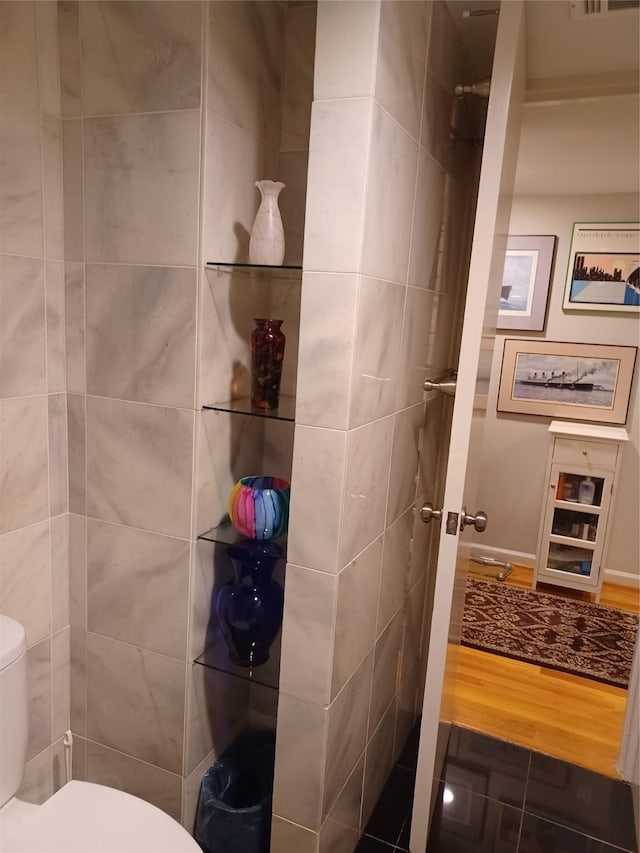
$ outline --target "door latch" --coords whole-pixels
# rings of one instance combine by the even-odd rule
[[[450,512],[447,514],[446,529],[446,533],[455,536],[458,530],[458,525],[459,513]]]

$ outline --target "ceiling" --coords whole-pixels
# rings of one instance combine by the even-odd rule
[[[571,18],[569,0],[525,0],[526,28],[527,78],[530,83],[542,79],[569,77],[591,77],[595,75],[623,73],[637,76],[640,65],[640,11],[636,9],[611,12],[603,15],[594,15],[578,20]],[[500,0],[445,0],[479,76],[490,76],[498,17],[487,13],[500,8]],[[464,12],[483,13],[465,17]]]
[[[638,10],[625,10],[590,16],[577,20],[570,17],[569,0],[537,0],[526,3],[527,48],[527,77],[529,81],[559,77],[577,77],[620,72],[635,73],[637,79],[640,52],[639,33],[640,14]]]
[[[638,192],[640,185],[638,154],[640,124],[638,86],[640,61],[639,12],[616,12],[577,20],[571,19],[568,0],[526,0],[527,105],[524,110],[515,190],[520,194],[559,194],[574,195],[604,193]],[[496,15],[463,17],[463,11],[493,10],[500,4],[486,0],[448,0],[448,6],[470,54],[479,78],[490,74],[497,23]]]

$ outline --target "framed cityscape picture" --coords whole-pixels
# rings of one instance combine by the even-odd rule
[[[541,340],[505,339],[497,406],[497,411],[622,425],[626,422],[632,381],[638,347],[559,342]]]
[[[551,235],[523,236],[509,235],[507,242],[507,246],[499,306],[497,328],[502,329],[526,331],[541,331],[544,327],[549,289],[552,273],[556,237]]]
[[[578,223],[574,224],[565,288],[563,308],[567,310],[630,313],[640,313],[640,223]]]

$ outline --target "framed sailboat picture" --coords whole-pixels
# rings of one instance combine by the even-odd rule
[[[630,313],[640,313],[640,223],[575,223],[574,227],[566,280],[563,306],[564,310]]]
[[[638,347],[558,342],[538,340],[505,339],[497,406],[498,411],[623,425],[626,421],[631,387]]]
[[[507,239],[507,248],[500,295],[497,328],[502,329],[525,331],[540,331],[544,328],[550,282],[551,281],[556,237],[552,235],[525,236],[521,235],[509,235]]]

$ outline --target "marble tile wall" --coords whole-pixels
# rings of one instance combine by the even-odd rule
[[[314,50],[316,35],[316,3],[291,4],[287,6],[282,78],[281,119],[278,170],[278,179],[287,184],[280,196],[280,206],[286,238],[285,264],[302,264],[305,221],[309,141],[314,79]]]
[[[220,518],[233,480],[271,458],[275,472],[294,481],[290,544],[291,576],[285,620],[273,848],[349,852],[413,718],[419,682],[416,660],[427,580],[420,557],[430,539],[414,527],[414,509],[433,488],[442,408],[422,401],[421,380],[447,364],[457,288],[450,280],[451,218],[467,188],[455,176],[445,105],[461,56],[444,3],[320,3],[316,63],[312,68],[317,9],[308,3],[150,1],[139,3],[0,3],[0,237],[2,350],[0,354],[0,600],[3,610],[28,624],[31,733],[25,795],[40,801],[63,781],[61,735],[70,722],[76,737],[74,776],[123,787],[192,824],[199,778],[248,715],[273,714],[271,703],[191,665],[208,618],[215,555],[195,535]],[[300,347],[290,322],[284,388],[293,392],[297,366],[298,424],[290,469],[291,431],[240,429],[231,416],[199,414],[200,403],[223,390],[236,395],[247,388],[246,331],[257,307],[295,317],[297,297],[289,284],[271,286],[266,297],[197,271],[202,260],[244,260],[258,200],[254,180],[277,176],[288,184],[281,197],[289,263],[305,262]],[[313,644],[305,643],[310,590],[314,598]]]
[[[196,419],[196,366],[204,2],[86,3],[62,0],[57,5],[61,90],[64,232],[64,268],[61,284],[64,300],[70,524],[68,538],[72,729],[77,738],[73,776],[118,787],[141,796],[181,819],[191,661],[187,630],[194,557],[192,513]]]
[[[204,182],[203,260],[247,262],[249,234],[258,205],[259,194],[253,182],[264,178],[277,179],[281,119],[282,63],[287,7],[271,0],[257,3],[243,0],[235,3],[208,2],[207,43],[208,52],[207,71],[205,170]]]
[[[68,555],[67,410],[66,402],[62,182],[62,132],[56,4],[27,2],[0,4],[0,611],[25,625],[27,646],[29,735],[26,771],[20,797],[40,803],[64,782],[63,736],[70,723],[70,637]]]
[[[449,121],[452,86],[465,58],[444,2],[348,2],[318,5],[316,55],[310,143],[295,436],[276,767],[272,845],[283,852],[293,839],[306,851],[351,853],[415,718],[420,692],[423,617],[433,578],[433,535],[416,514],[424,499],[437,500],[450,406],[424,396],[422,382],[450,365],[456,301],[464,296],[464,264],[452,263],[453,242],[465,239],[452,214],[452,196],[463,207],[473,203],[473,191],[451,147]]]
[[[289,208],[283,207],[290,262],[301,260],[316,9],[273,2],[208,2],[84,3],[62,0],[57,4],[64,215],[64,265],[58,285],[63,299],[69,505],[71,715],[77,746],[73,775],[122,788],[145,798],[192,826],[200,778],[215,756],[252,717],[275,715],[273,704],[238,680],[221,678],[190,663],[202,650],[216,569],[215,549],[195,538],[222,518],[231,486],[242,475],[259,471],[268,457],[273,474],[291,477],[292,426],[259,428],[248,419],[201,411],[202,404],[248,392],[248,338],[255,316],[282,315],[288,340],[282,393],[295,393],[300,287],[284,280],[257,287],[249,280],[199,271],[200,260],[246,260],[249,231],[258,205],[254,180],[282,175],[289,186]]]
[[[270,0],[258,2],[241,0],[235,3],[213,2],[208,3],[207,43],[208,47],[204,180],[203,259],[246,262],[251,227],[259,204],[259,194],[253,183],[264,178],[283,181],[286,185],[279,199],[285,234],[285,264],[301,264],[304,224],[316,13],[314,4],[284,4]]]

